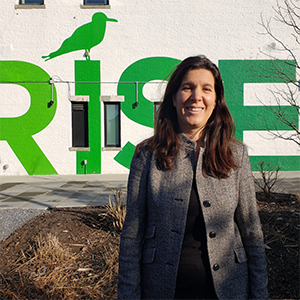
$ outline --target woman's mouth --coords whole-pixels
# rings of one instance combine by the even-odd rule
[[[186,108],[190,111],[197,112],[202,110],[205,108],[197,107],[188,107]]]

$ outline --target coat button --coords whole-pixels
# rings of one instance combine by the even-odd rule
[[[215,238],[216,236],[216,232],[213,231],[209,233],[209,237],[211,238]]]
[[[219,270],[219,268],[220,268],[218,264],[214,264],[213,267],[214,272],[215,271]]]
[[[204,201],[203,203],[204,207],[210,207],[211,205],[209,201]]]

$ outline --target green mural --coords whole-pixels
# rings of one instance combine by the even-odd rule
[[[224,84],[225,94],[225,98],[236,125],[236,138],[243,141],[243,131],[256,130],[289,130],[290,128],[282,122],[278,120],[274,113],[264,106],[244,106],[244,83],[282,83],[283,79],[276,75],[279,70],[288,75],[291,80],[296,80],[296,73],[295,66],[293,61],[252,60],[248,61],[244,60],[219,60],[219,66]],[[253,167],[260,159],[282,167],[282,171],[299,171],[299,156],[267,156],[251,156],[250,159]],[[298,116],[292,108],[287,106],[285,110],[288,115],[298,123]],[[273,109],[279,109],[275,105]]]
[[[42,56],[46,61],[61,55],[75,51],[80,50],[85,50],[86,53],[89,53],[92,48],[101,43],[104,37],[106,28],[106,22],[109,21],[113,22],[117,22],[117,20],[108,18],[104,13],[98,12],[93,15],[91,22],[83,25],[75,30],[73,34],[63,42],[59,49],[45,56]],[[90,59],[88,55],[86,55],[86,59]]]
[[[166,80],[168,76],[172,71],[180,62],[180,60],[167,57],[149,57],[137,61],[130,65],[122,74],[119,80],[118,87],[118,95],[125,95],[125,101],[121,103],[121,110],[128,118],[137,123],[148,127],[153,128],[154,116],[154,103],[145,98],[143,94],[143,88],[146,83],[153,80]],[[127,143],[120,152],[113,158],[124,167],[129,168],[130,164],[135,148],[133,144],[127,141]]]
[[[77,174],[84,174],[85,172],[88,174],[101,174],[101,133],[100,88],[100,61],[94,61],[90,60],[86,61],[75,61],[75,81],[77,82],[75,85],[75,95],[89,95],[88,111],[89,143],[90,151],[77,151],[77,158],[76,169]],[[81,163],[85,160],[87,160],[87,165],[85,166]]]
[[[180,62],[180,60],[167,57],[151,57],[138,60],[125,69],[119,80],[117,94],[125,96],[125,101],[121,103],[122,112],[130,119],[135,122],[142,125],[153,128],[153,112],[154,106],[153,102],[145,98],[142,91],[145,84],[150,81],[155,80],[165,80],[171,72]],[[134,105],[138,101],[138,106]]]
[[[1,83],[14,84],[24,87],[30,94],[31,103],[27,112],[21,116],[17,117],[0,118],[0,140],[5,140],[9,145],[29,175],[58,174],[35,141],[33,135],[41,131],[48,126],[54,117],[56,111],[57,99],[56,90],[54,84],[52,85],[53,91],[52,97],[51,86],[49,83],[50,76],[44,70],[37,66],[27,62],[17,61],[0,61],[0,79]],[[53,100],[53,105],[49,105],[52,98]]]
[[[76,173],[79,174],[101,174],[101,123],[100,104],[99,100],[100,94],[100,83],[101,79],[100,74],[100,61],[91,61],[89,54],[91,49],[101,43],[104,38],[107,22],[117,22],[117,20],[108,18],[103,12],[97,12],[92,17],[92,21],[77,28],[71,36],[64,41],[58,50],[42,57],[47,61],[58,56],[78,50],[85,50],[86,61],[75,61],[75,95],[88,95],[89,97],[88,109],[89,145],[90,151],[77,151],[76,156]],[[82,164],[86,159],[87,165]]]
[[[0,81],[4,84],[16,84],[22,86],[30,93],[31,103],[29,110],[23,116],[4,118],[0,118],[0,141],[5,139],[29,175],[58,174],[35,141],[33,136],[48,126],[54,117],[57,103],[55,84],[50,84],[50,75],[39,67],[30,63],[18,61],[0,61]],[[220,60],[219,65],[225,86],[225,97],[236,124],[236,137],[242,141],[244,131],[275,130],[289,130],[288,126],[277,120],[275,115],[263,106],[244,106],[244,83],[282,83],[281,79],[275,76],[269,76],[278,68],[284,71],[292,80],[296,80],[295,66],[291,60],[288,65],[281,61],[262,60]],[[118,82],[117,93],[125,96],[125,101],[121,103],[121,109],[126,116],[134,122],[153,129],[154,108],[153,102],[145,98],[143,94],[143,88],[146,83],[155,80],[167,80],[168,76],[180,60],[167,57],[150,57],[136,61],[124,70]],[[89,141],[90,151],[76,151],[76,174],[101,174],[101,105],[100,100],[101,88],[100,61],[83,60],[75,62],[75,95],[89,95],[88,111]],[[267,154],[250,157],[252,167],[260,160],[282,167],[281,171],[300,171],[299,156],[272,156]],[[116,162],[129,169],[135,146],[131,141],[125,141],[123,148],[114,158]],[[298,122],[298,114],[293,111],[291,107],[286,106],[284,111]],[[54,105],[49,105],[52,98]],[[87,165],[82,164],[86,159]]]
[[[115,161],[116,161],[123,166],[128,169],[130,168],[131,161],[135,150],[135,144],[134,146],[131,142],[127,142],[120,152],[114,157]]]

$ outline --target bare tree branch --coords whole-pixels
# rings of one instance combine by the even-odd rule
[[[300,81],[295,81],[294,76],[288,73],[284,67],[286,65],[295,67],[298,77],[300,74],[300,65],[296,55],[292,47],[287,44],[284,40],[273,33],[271,21],[273,21],[282,23],[292,30],[290,34],[294,39],[297,45],[300,45],[300,1],[288,0],[284,0],[281,5],[278,0],[276,2],[276,7],[273,7],[275,15],[272,19],[265,20],[262,15],[260,24],[264,30],[263,34],[269,36],[279,47],[275,49],[286,54],[286,60],[279,59],[276,55],[263,52],[262,53],[273,61],[273,68],[269,70],[264,69],[263,75],[262,76],[258,70],[254,70],[249,66],[257,76],[265,78],[277,78],[287,85],[287,89],[280,89],[275,86],[274,90],[270,90],[275,101],[276,105],[266,105],[264,101],[258,100],[275,115],[277,120],[288,127],[290,129],[286,131],[277,130],[278,126],[274,123],[271,130],[265,119],[265,122],[267,131],[275,138],[279,138],[285,140],[294,142],[300,146],[299,114],[300,110],[299,101],[297,94],[300,90]],[[290,115],[291,109],[288,114],[286,107],[292,107],[293,114]],[[287,61],[291,59],[294,63]],[[281,64],[277,62],[282,62]]]
[[[295,55],[291,49],[282,41],[273,34],[271,29],[270,26],[271,21],[270,20],[266,22],[264,20],[261,15],[261,21],[260,25],[263,26],[266,32],[273,40],[277,42],[282,46],[284,51],[288,52],[290,54],[290,58],[292,58],[296,63],[296,67],[299,68],[300,68],[300,67],[297,60]]]

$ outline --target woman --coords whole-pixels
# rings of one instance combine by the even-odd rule
[[[234,124],[225,102],[222,80],[218,68],[204,56],[195,56],[186,59],[180,63],[170,77],[159,113],[154,136],[138,145],[132,162],[128,184],[127,213],[121,237],[119,260],[119,278],[118,295],[120,299],[268,299],[266,265],[262,232],[256,204],[255,193],[247,151],[244,145],[234,139]]]

